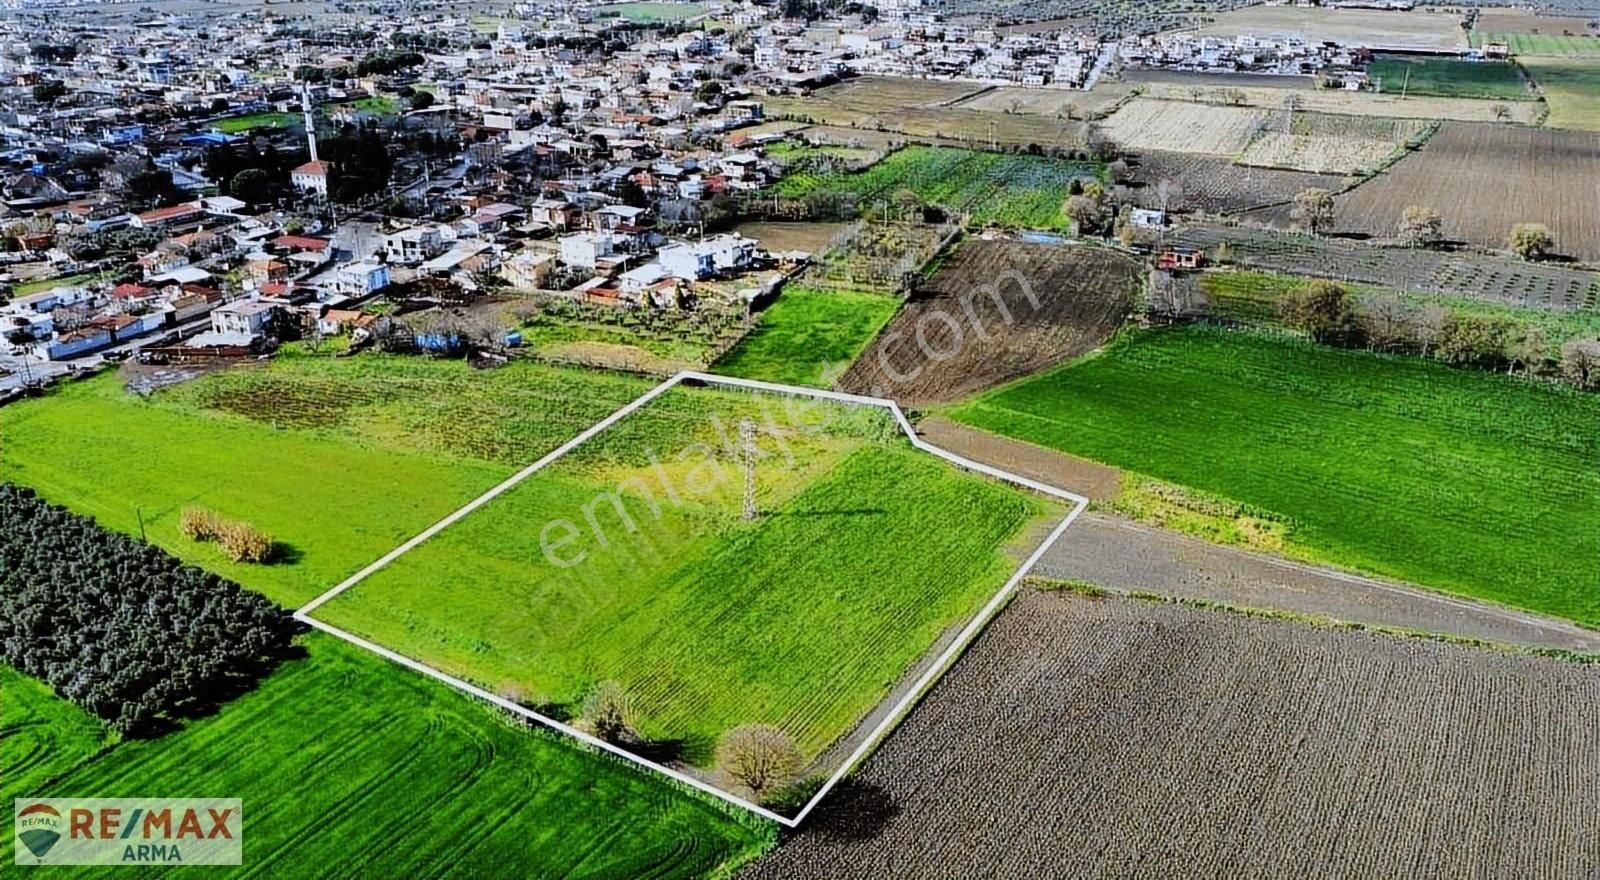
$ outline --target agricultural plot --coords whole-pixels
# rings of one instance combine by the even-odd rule
[[[1410,291],[1462,297],[1495,304],[1566,311],[1600,307],[1600,274],[1551,263],[1530,263],[1512,258],[1467,252],[1445,252],[1413,248],[1383,247],[1352,241],[1254,227],[1188,224],[1171,234],[1173,244],[1207,250],[1213,260],[1282,273],[1379,285]]]
[[[1267,123],[1268,114],[1255,108],[1206,105],[1140,98],[1117,110],[1103,124],[1104,132],[1122,147],[1136,151],[1153,150],[1232,157],[1241,152]]]
[[[1518,56],[1542,56],[1567,57],[1600,56],[1600,34],[1588,26],[1589,19],[1579,16],[1548,15],[1521,9],[1483,9],[1476,20],[1471,40],[1474,47],[1489,42],[1505,42],[1512,54]]]
[[[301,876],[339,860],[391,877],[435,874],[452,865],[470,873],[498,874],[510,869],[588,876],[703,876],[767,846],[770,831],[619,764],[514,727],[455,693],[318,635],[305,641],[310,658],[283,666],[254,692],[160,740],[109,744],[65,703],[34,701],[33,715],[21,709],[29,686],[0,671],[7,706],[0,734],[0,775],[7,797],[94,792],[127,796],[182,789],[200,767],[219,785],[255,804],[246,857],[287,876]],[[366,356],[355,358],[286,357],[268,365],[211,375],[143,398],[124,391],[113,373],[60,386],[45,397],[7,406],[0,429],[0,473],[114,529],[147,537],[165,550],[290,606],[298,606],[576,432],[650,386],[644,380],[518,363],[493,372],[471,371],[464,363]],[[289,551],[272,565],[237,565],[180,535],[178,514],[189,505],[204,506],[267,531]],[[417,824],[409,808],[418,796],[452,818]]]
[[[1238,165],[1226,159],[1192,154],[1145,151],[1132,162],[1134,184],[1131,190],[1135,203],[1144,208],[1166,208],[1215,214],[1229,214],[1269,205],[1284,204],[1306,188],[1315,187],[1336,191],[1344,186],[1344,178],[1339,175],[1315,174],[1289,170]],[[1168,189],[1161,189],[1165,180]]]
[[[1290,554],[1591,624],[1600,623],[1600,503],[1600,474],[1592,465],[1600,451],[1600,396],[1496,374],[1451,369],[1428,360],[1322,347],[1281,336],[1192,327],[1125,337],[1102,354],[980,397],[950,411],[957,421],[1121,467],[1228,500],[1290,525],[1283,543]]]
[[[1381,92],[1400,94],[1507,101],[1533,100],[1537,97],[1516,65],[1501,61],[1473,61],[1415,56],[1378,56],[1368,67],[1368,72]]]
[[[951,401],[1058,363],[1100,345],[1118,329],[1130,311],[1145,271],[1136,261],[1103,248],[993,241],[972,241],[962,245],[912,297],[895,319],[841,379],[840,386],[849,390],[916,403]]]
[[[640,0],[640,2],[632,2],[604,5],[596,8],[594,13],[601,17],[616,16],[632,22],[655,24],[679,22],[705,14],[707,8],[699,3],[685,2],[656,2],[656,0]]]
[[[1073,180],[1102,180],[1106,171],[1101,164],[1023,155],[1008,155],[934,147],[911,146],[895,152],[871,167],[856,173],[803,171],[783,177],[769,192],[780,198],[803,200],[818,193],[852,197],[861,210],[895,210],[888,201],[900,190],[909,190],[924,203],[940,206],[954,213],[968,212],[973,224],[1028,228],[1065,229],[1071,224],[1061,210]]]
[[[1562,311],[1493,304],[1457,296],[1394,290],[1381,285],[1346,285],[1346,290],[1357,304],[1366,303],[1380,296],[1392,296],[1415,308],[1436,307],[1448,314],[1463,314],[1486,318],[1509,320],[1519,327],[1534,328],[1545,342],[1544,355],[1554,360],[1559,357],[1562,344],[1571,340],[1600,338],[1600,311],[1589,309]],[[1210,271],[1199,276],[1198,288],[1205,298],[1208,313],[1223,319],[1261,326],[1282,327],[1281,306],[1284,300],[1307,284],[1307,278],[1251,271]]]
[[[817,256],[823,255],[829,248],[831,242],[849,226],[844,223],[811,223],[748,221],[737,225],[734,231],[741,235],[758,240],[762,247],[773,253],[800,251]]]
[[[1517,60],[1535,81],[1547,100],[1549,115],[1545,123],[1548,127],[1588,132],[1600,132],[1600,58],[1548,58],[1522,57]]]
[[[1459,17],[1451,13],[1426,11],[1401,11],[1288,6],[1253,6],[1219,13],[1196,33],[1200,36],[1231,37],[1244,36],[1303,39],[1309,46],[1330,41],[1344,46],[1373,48],[1454,49],[1466,44]]]
[[[1298,78],[1289,83],[1280,83],[1281,78],[1232,75],[1218,83],[1219,77],[1211,76],[1192,82],[1179,79],[1156,80],[1145,87],[1147,97],[1226,104],[1236,100],[1243,106],[1282,111],[1290,95],[1300,110],[1323,114],[1480,122],[1501,122],[1500,102],[1461,98],[1447,98],[1417,95],[1414,91],[1402,97],[1397,87],[1388,93],[1365,91],[1351,92],[1338,89],[1317,89],[1310,78]],[[1526,124],[1535,123],[1542,109],[1536,101],[1504,102],[1505,121]],[[1272,81],[1269,85],[1260,84],[1263,79]]]
[[[898,295],[908,277],[922,268],[957,228],[948,223],[937,225],[863,219],[844,227],[830,240],[821,259],[803,277],[805,283],[814,287]],[[885,213],[894,210],[885,203]]]
[[[757,327],[714,367],[717,373],[784,384],[829,386],[846,369],[896,312],[900,299],[879,294],[815,289],[790,286],[760,315]]]
[[[1348,174],[1369,172],[1380,167],[1402,150],[1422,144],[1434,129],[1434,124],[1418,120],[1364,116],[1339,116],[1286,110],[1270,117],[1264,129],[1237,158],[1238,163],[1326,174]]]
[[[819,99],[855,108],[868,113],[891,111],[907,107],[937,107],[953,103],[982,89],[981,84],[928,79],[862,76],[816,91],[815,96]]]
[[[850,731],[940,637],[971,618],[1016,569],[1007,548],[1056,508],[913,448],[886,410],[797,397],[676,385],[313,610],[312,617],[547,714],[578,717],[583,701],[601,682],[616,682],[629,697],[636,752],[684,766],[710,769],[713,743],[734,728],[759,722],[783,729],[808,762]],[[739,425],[751,419],[755,515],[743,516],[747,476]],[[925,558],[929,541],[942,548],[936,565]],[[729,791],[741,791],[734,780],[716,777]]]
[[[987,90],[960,101],[954,106],[964,109],[1015,114],[1030,114],[1054,117],[1060,115],[1076,118],[1084,118],[1111,110],[1134,94],[1131,84],[1102,81],[1089,91],[1078,90],[1014,87],[1000,87]]]
[[[1397,148],[1393,143],[1368,138],[1300,135],[1276,132],[1267,132],[1256,138],[1239,156],[1237,161],[1242,165],[1291,170],[1327,175],[1349,174],[1376,168],[1394,154]]]
[[[1593,666],[1140,600],[1028,592],[1007,609],[889,740],[801,831],[740,875],[746,879],[1103,876],[1297,878],[1313,876],[1593,876],[1600,865],[1590,841],[1600,834],[1600,752],[1592,747],[1600,680]]]
[[[0,666],[7,713],[0,734],[0,794],[5,798],[62,796],[147,797],[154,791],[182,792],[201,786],[244,799],[249,815],[244,856],[246,868],[269,876],[314,877],[336,864],[369,876],[508,875],[700,877],[736,866],[772,844],[772,828],[740,811],[686,795],[671,784],[542,733],[527,730],[440,683],[403,673],[374,656],[319,633],[304,639],[308,657],[291,663],[216,714],[156,740],[111,740],[93,721],[39,683]],[[104,877],[105,868],[56,867],[51,872],[74,877]],[[0,856],[10,865],[15,837],[4,836]],[[428,804],[427,821],[418,821],[417,804]],[[160,870],[130,876],[161,877]]]
[[[963,146],[994,145],[1070,148],[1084,144],[1083,124],[1066,118],[1066,112],[1048,114],[1014,113],[963,106],[962,99],[976,95],[981,99],[984,87],[978,84],[916,79],[862,77],[803,96],[770,96],[766,102],[769,116],[786,117],[817,125],[895,133],[938,144]]]
[[[1394,165],[1388,172],[1340,197],[1335,225],[1338,230],[1392,238],[1405,207],[1419,204],[1441,212],[1445,237],[1493,248],[1505,248],[1509,227],[1518,222],[1544,223],[1555,235],[1557,252],[1585,259],[1600,259],[1600,211],[1595,210],[1594,181],[1600,177],[1600,135],[1532,129],[1447,123],[1423,148]]]

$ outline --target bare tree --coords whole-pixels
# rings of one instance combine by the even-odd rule
[[[1314,234],[1321,234],[1333,221],[1335,210],[1333,194],[1327,188],[1311,187],[1303,190],[1294,197],[1294,206],[1291,213],[1294,220]]]
[[[749,724],[735,728],[724,735],[717,749],[717,766],[729,777],[752,792],[758,801],[793,781],[803,763],[803,758],[788,735],[775,726],[763,724]]]
[[[1402,348],[1416,340],[1416,326],[1417,310],[1407,304],[1397,296],[1385,293],[1375,295],[1361,304],[1358,314],[1361,326],[1370,346],[1377,349],[1388,350]]]
[[[1600,390],[1600,340],[1573,340],[1564,344],[1561,349],[1561,375],[1565,381],[1583,390]]]
[[[1164,178],[1155,185],[1154,204],[1160,211],[1167,212],[1183,202],[1184,190],[1181,184],[1171,179]]]
[[[1442,237],[1442,216],[1436,211],[1419,205],[1409,205],[1404,210],[1397,229],[1400,238],[1412,247],[1427,246],[1437,243]]]
[[[1064,211],[1077,227],[1078,234],[1085,234],[1097,230],[1101,217],[1101,210],[1099,202],[1095,199],[1086,195],[1076,195],[1068,198],[1064,207]]]
[[[639,739],[634,726],[634,709],[630,698],[618,681],[601,681],[585,698],[580,709],[577,725],[579,729],[609,743],[617,744],[635,741]]]
[[[1428,304],[1419,309],[1413,319],[1415,338],[1421,349],[1421,354],[1426,357],[1430,355],[1438,345],[1449,317],[1449,311],[1438,304]]]

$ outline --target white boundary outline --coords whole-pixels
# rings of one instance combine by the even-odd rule
[[[1085,497],[951,453],[920,439],[896,401],[818,389],[721,376],[694,371],[681,371],[405,542],[295,611],[294,619],[528,719],[789,828],[797,828],[825,796],[891,732],[1004,605],[1026,575],[1088,505]],[[914,447],[966,469],[1072,503],[1072,509],[916,681],[910,689],[791,820],[684,773],[646,759],[484,689],[312,617],[313,611],[633,412],[686,380],[773,393],[818,398],[888,409]]]

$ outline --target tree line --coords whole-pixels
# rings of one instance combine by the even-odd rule
[[[183,563],[152,545],[106,530],[93,521],[41,500],[31,489],[0,482],[0,660],[51,685],[57,693],[129,735],[150,736],[213,707],[252,686],[295,651],[291,641],[301,627],[285,610],[232,582]]]

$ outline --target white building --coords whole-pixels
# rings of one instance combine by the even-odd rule
[[[330,168],[329,163],[317,159],[303,164],[291,170],[291,183],[298,190],[304,193],[313,193],[326,199],[328,192],[328,177]]]
[[[560,260],[566,265],[593,270],[600,260],[613,255],[612,238],[607,232],[580,232],[560,238]]]

